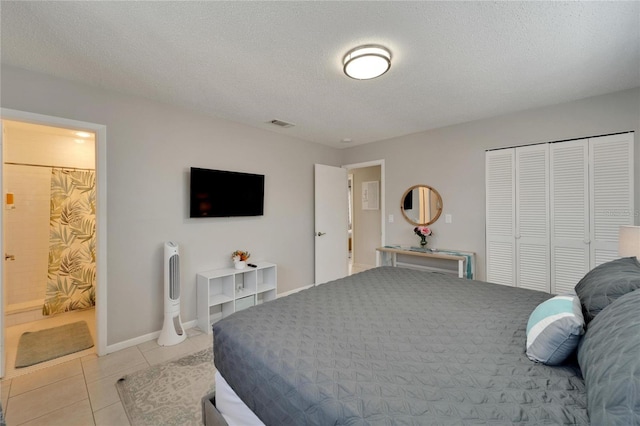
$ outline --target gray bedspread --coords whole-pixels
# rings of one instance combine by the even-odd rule
[[[585,386],[575,359],[562,367],[550,367],[534,363],[525,356],[525,330],[529,315],[540,302],[550,298],[549,294],[457,278],[443,274],[388,267],[381,267],[319,286],[236,313],[214,325],[214,358],[216,367],[241,399],[266,425],[351,425],[514,424],[546,425],[555,424],[588,424]]]

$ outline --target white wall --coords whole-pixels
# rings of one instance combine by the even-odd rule
[[[484,153],[486,149],[584,137],[626,131],[635,131],[635,162],[636,224],[639,224],[638,209],[640,201],[640,88],[629,90],[568,103],[511,114],[447,127],[347,149],[344,153],[343,162],[347,164],[381,159],[385,159],[386,181],[386,215],[394,214],[395,223],[386,223],[386,243],[415,244],[413,228],[400,214],[399,201],[405,190],[415,184],[429,184],[439,191],[443,199],[443,215],[432,226],[435,235],[430,238],[430,246],[472,251],[477,253],[476,265],[479,279],[485,279],[485,194]],[[452,224],[444,224],[444,214],[452,214]]]
[[[107,345],[111,345],[161,329],[163,313],[162,287],[163,243],[169,239],[180,244],[182,287],[182,321],[194,320],[196,316],[195,273],[201,271],[230,265],[230,253],[236,249],[250,250],[253,260],[268,260],[278,264],[279,293],[313,283],[313,163],[340,165],[340,151],[278,134],[214,118],[140,98],[80,85],[53,77],[4,66],[1,75],[2,107],[107,125],[108,293]],[[220,218],[188,219],[188,179],[190,166],[223,169],[265,174],[265,213],[264,217],[224,219]]]

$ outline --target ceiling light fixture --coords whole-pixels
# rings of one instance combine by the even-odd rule
[[[343,70],[346,75],[354,79],[363,80],[372,79],[382,75],[388,71],[391,65],[391,53],[387,48],[377,45],[365,45],[356,48],[348,52],[343,59]]]

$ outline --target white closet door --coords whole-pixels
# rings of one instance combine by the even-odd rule
[[[515,236],[516,248],[516,281],[518,287],[550,292],[549,265],[549,209],[548,156],[549,148],[548,144],[516,148],[515,174],[516,180],[515,190],[516,220]]]
[[[589,139],[590,163],[592,167],[589,178],[591,205],[591,250],[590,257],[592,268],[610,260],[618,258],[618,235],[620,225],[634,225],[633,150],[633,133],[620,134]]]
[[[589,160],[588,139],[579,140],[550,144],[550,204],[551,248],[551,293],[562,294],[572,290],[578,282],[590,268],[589,235],[589,190],[588,181]]]
[[[514,241],[515,225],[515,187],[514,148],[486,152],[485,162],[486,178],[486,241],[487,281],[510,286],[515,286],[515,245]]]

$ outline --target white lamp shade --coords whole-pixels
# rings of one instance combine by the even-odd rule
[[[347,53],[343,60],[345,74],[350,77],[355,79],[362,80],[371,79],[379,76],[385,73],[390,68],[391,62],[390,63],[391,56],[390,52],[385,48],[381,46],[361,46]]]
[[[619,255],[622,257],[628,257],[635,256],[640,258],[640,226],[621,226],[619,230]]]

